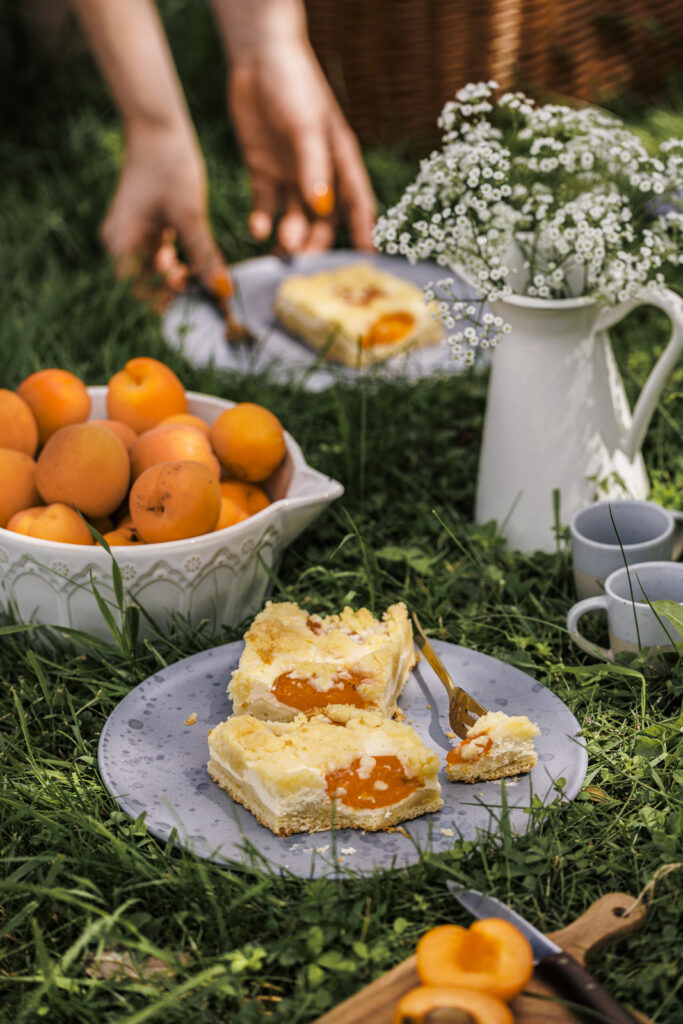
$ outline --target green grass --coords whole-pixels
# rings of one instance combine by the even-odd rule
[[[413,868],[332,882],[273,876],[266,869],[217,867],[159,843],[121,813],[100,782],[96,760],[98,736],[107,717],[126,692],[160,666],[242,634],[242,625],[214,634],[177,623],[171,634],[128,650],[85,641],[49,651],[9,628],[0,637],[0,859],[0,1022],[132,1022],[144,1021],[309,1022],[411,953],[420,934],[435,923],[468,919],[448,898],[443,882],[450,877],[508,900],[545,930],[561,928],[607,890],[638,894],[662,864],[683,860],[682,668],[658,680],[593,662],[571,646],[563,622],[573,595],[566,543],[553,555],[525,556],[508,551],[492,528],[472,525],[474,487],[487,381],[478,375],[408,384],[341,384],[323,394],[304,394],[260,378],[245,379],[194,368],[166,346],[157,321],[117,282],[97,241],[97,229],[114,185],[122,135],[105,91],[83,54],[58,67],[36,53],[8,18],[0,27],[1,53],[9,37],[16,90],[2,98],[0,221],[0,350],[3,354],[2,386],[13,387],[36,367],[59,364],[94,384],[103,383],[130,356],[143,353],[165,359],[193,390],[262,402],[272,408],[301,444],[310,464],[343,481],[347,492],[286,552],[275,591],[323,611],[338,610],[345,601],[381,612],[391,600],[405,599],[433,634],[513,663],[553,690],[578,715],[588,743],[589,767],[584,790],[570,806],[554,805],[527,836],[455,846],[447,856],[424,856]],[[170,30],[207,156],[217,237],[231,261],[259,254],[245,230],[249,193],[235,146],[223,121],[220,59],[198,65],[192,54],[214,42],[208,20],[179,1],[166,5]],[[683,871],[673,871],[655,885],[644,930],[599,955],[594,970],[618,998],[646,1012],[660,1024],[682,1022]],[[644,450],[656,500],[683,508],[682,416],[683,364],[665,387]],[[665,338],[665,323],[646,333],[635,315],[618,333],[617,350],[629,393],[635,396]],[[168,976],[102,980],[87,972],[105,949],[129,953],[137,962],[156,954],[173,968]],[[381,202],[394,200],[414,170],[410,154],[385,148],[366,151]],[[640,128],[680,122],[683,106],[636,113]]]

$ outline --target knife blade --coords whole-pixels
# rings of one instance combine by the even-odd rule
[[[591,1019],[616,1024],[638,1024],[635,1018],[577,961],[514,910],[496,898],[458,885],[449,879],[446,884],[450,892],[458,902],[477,918],[496,917],[507,921],[515,926],[527,939],[532,947],[536,974],[570,1001],[593,1012]]]

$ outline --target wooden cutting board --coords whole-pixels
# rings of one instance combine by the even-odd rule
[[[582,964],[606,945],[640,928],[644,922],[646,910],[640,903],[627,917],[622,916],[625,909],[633,905],[633,897],[619,893],[609,893],[597,900],[577,919],[561,930],[547,936]],[[396,1003],[399,997],[419,983],[416,967],[416,957],[412,956],[318,1019],[314,1024],[392,1024]],[[534,975],[522,995],[513,1001],[511,1006],[517,1024],[576,1024],[577,1018],[558,1001],[559,997]],[[644,1024],[653,1024],[648,1018],[629,1008],[631,1013]]]

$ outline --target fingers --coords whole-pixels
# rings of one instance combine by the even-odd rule
[[[314,221],[311,225],[308,237],[301,251],[309,253],[326,251],[331,247],[334,240],[336,225],[331,219]]]
[[[309,219],[301,206],[292,202],[289,208],[282,217],[279,223],[277,233],[277,240],[285,253],[290,254],[303,250],[309,235],[310,227]]]
[[[297,185],[303,199],[318,218],[323,219],[331,216],[335,205],[333,182],[334,175],[328,137],[322,126],[311,124],[296,127],[291,140],[294,154]]]
[[[273,179],[253,170],[251,176],[252,204],[252,211],[249,217],[248,226],[253,238],[258,241],[265,241],[271,234],[278,204],[278,189]]]
[[[345,210],[354,247],[361,249],[374,249],[372,233],[376,218],[376,202],[370,180],[364,166],[357,140],[344,123],[333,130],[331,141],[337,171],[339,196]]]
[[[227,303],[234,291],[228,267],[214,238],[206,215],[197,215],[195,210],[175,219],[178,235],[187,255],[191,272],[199,278],[203,286],[215,296],[223,310],[227,309]]]

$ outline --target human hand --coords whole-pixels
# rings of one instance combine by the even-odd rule
[[[347,220],[353,244],[358,248],[372,248],[372,230],[375,219],[375,200],[356,139],[342,113],[307,40],[266,43],[241,61],[238,55],[233,57],[228,87],[229,105],[251,180],[253,208],[248,224],[253,237],[263,241],[271,234],[278,215],[277,242],[287,252],[324,250],[332,244],[339,213]]]
[[[188,125],[153,125],[143,121],[127,125],[125,157],[117,188],[101,230],[103,242],[114,258],[119,275],[134,278],[138,294],[160,310],[185,286],[189,274],[196,275],[224,308],[232,291],[229,271],[213,236],[208,217],[208,189],[205,165],[194,133]],[[180,262],[175,247],[176,238],[183,249],[189,265]]]

